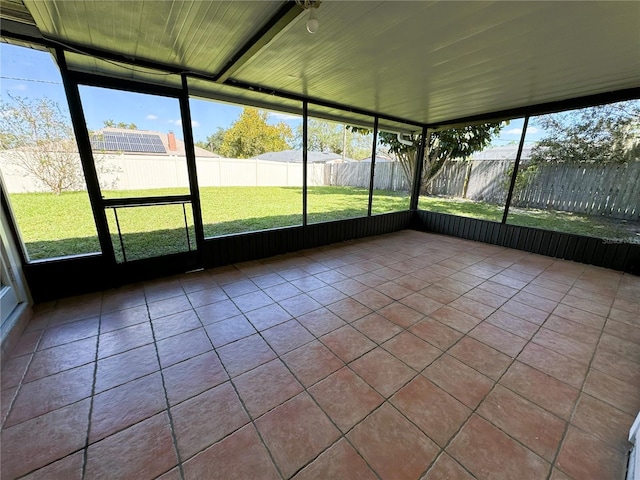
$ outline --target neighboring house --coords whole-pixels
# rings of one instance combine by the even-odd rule
[[[386,154],[376,153],[375,161],[377,164],[380,163],[394,162],[396,160]],[[360,162],[371,162],[371,157],[367,157],[367,158],[360,160]]]
[[[166,133],[154,131],[125,129],[108,127],[93,132],[90,139],[94,150],[110,153],[119,153],[125,155],[150,155],[185,156],[185,143],[176,137],[173,131]],[[205,157],[218,158],[221,156],[200,147],[194,146],[196,157]]]
[[[185,144],[171,131],[164,133],[156,131],[127,129],[106,127],[91,133],[90,138],[101,186],[106,189],[139,189],[155,187],[162,188],[185,187],[188,183],[185,149]],[[15,160],[16,152],[11,150],[0,151],[0,159],[4,164],[2,173],[6,188],[13,193],[48,191],[35,177],[19,165]],[[210,162],[222,157],[201,147],[194,146],[196,157],[202,163],[206,161]],[[67,150],[61,148],[60,143],[51,143],[49,151],[54,152],[61,151],[63,155],[79,156],[75,143]]]
[[[508,146],[503,146],[490,148],[474,154],[470,159],[475,161],[490,160],[515,160],[517,155],[518,147],[517,145],[510,145]],[[530,159],[532,150],[534,146],[532,145],[524,145],[520,161],[526,161]]]
[[[302,150],[285,150],[278,152],[268,152],[252,157],[255,159],[278,162],[302,163]],[[308,163],[346,163],[355,162],[357,161],[346,156],[344,160],[341,154],[323,152],[307,151],[307,159]]]

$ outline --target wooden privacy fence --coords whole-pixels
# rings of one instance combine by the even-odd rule
[[[627,164],[588,164],[572,165],[553,163],[540,165],[529,186],[516,192],[513,204],[520,207],[541,208],[583,213],[621,219],[638,220],[640,211],[640,161]]]
[[[625,164],[569,163],[542,163],[530,175],[525,185],[515,189],[511,205],[517,207],[565,211],[635,221],[639,220],[640,208],[640,161]],[[441,172],[429,185],[429,193],[435,195],[464,198],[498,204],[505,204],[513,160],[478,160],[469,162],[453,161],[446,163]]]
[[[371,162],[350,162],[352,163],[332,164],[325,164],[325,185],[348,186],[365,188],[369,188],[370,180]],[[374,189],[378,190],[405,191],[410,191],[410,184],[406,177],[404,170],[399,162],[380,162],[375,164]]]
[[[450,161],[445,163],[441,170],[429,184],[428,193],[435,195],[448,196],[471,199],[477,201],[484,201],[489,203],[504,204],[506,200],[509,179],[508,172],[513,164],[511,160],[483,160],[479,161]]]

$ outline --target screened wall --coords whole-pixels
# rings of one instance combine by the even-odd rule
[[[621,244],[640,244],[640,230],[638,210],[640,199],[640,100],[621,102],[493,123],[470,126],[431,134],[423,171],[419,205],[422,210],[595,238]],[[458,150],[458,154],[443,158],[440,146],[446,142],[454,144],[448,151]],[[468,151],[467,145],[475,145],[474,151]]]
[[[129,72],[135,79],[98,77],[67,69],[63,57],[57,67],[48,52],[1,44],[7,70],[28,85],[3,84],[2,161],[0,165],[25,264],[63,258],[80,262],[83,254],[101,255],[107,267],[179,254],[192,255],[188,265],[204,267],[251,259],[409,227],[432,230],[494,243],[503,242],[493,224],[566,234],[610,245],[621,245],[607,265],[625,269],[639,244],[638,205],[640,190],[638,100],[536,116],[517,117],[435,128],[296,98],[278,98],[253,91],[219,85],[210,86],[208,81],[116,65],[115,73]],[[34,145],[19,145],[6,118],[21,104],[27,117],[46,107],[54,111],[58,137],[51,137],[37,145],[47,155],[59,155],[65,144],[71,145],[68,161],[55,167],[62,178],[56,187],[43,182],[37,169],[47,162],[39,160]],[[446,217],[483,221],[471,233],[468,222],[445,228],[439,224]],[[599,134],[575,146],[576,132],[586,125]],[[53,81],[37,78],[47,67]],[[139,272],[162,271],[141,263]],[[32,91],[30,85],[42,83],[48,88]],[[74,56],[78,53],[58,52],[58,57]],[[181,260],[177,257],[173,268],[180,270]]]

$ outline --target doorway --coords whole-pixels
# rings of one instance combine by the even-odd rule
[[[166,259],[174,258],[175,264],[190,269],[200,264],[196,228],[194,199],[199,193],[191,188],[192,180],[188,162],[188,148],[185,143],[179,96],[168,96],[80,84],[79,90],[99,186],[99,195],[106,220],[115,265],[126,265],[129,270],[138,263],[144,270],[151,264],[170,266]]]

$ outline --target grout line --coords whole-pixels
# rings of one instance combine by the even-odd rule
[[[595,358],[599,346],[610,314],[613,307],[613,300],[600,330],[600,333],[592,354],[583,380],[578,390],[578,396],[574,404],[566,424],[553,460],[552,468],[546,480],[551,480],[551,476],[553,472],[553,468],[557,461],[563,444],[565,440],[570,426],[574,426],[571,423],[576,413],[579,404],[582,398],[583,394],[587,394],[583,390],[592,369],[591,367]],[[616,297],[620,284],[621,278],[619,278],[616,288]],[[575,285],[575,284],[583,274],[581,274],[572,285],[572,289]],[[569,290],[563,297],[563,300],[568,294]],[[602,441],[600,438],[596,437],[598,441]],[[601,442],[608,446],[605,442]],[[575,425],[574,428],[578,428]],[[590,435],[587,431],[586,433]]]
[[[101,333],[101,328],[102,316],[101,313],[98,317],[98,332],[96,340],[96,344],[94,364],[93,380],[90,398],[90,404],[87,430],[83,455],[81,478],[84,480],[86,476],[86,471],[88,459],[88,452],[92,423],[91,423],[93,411],[97,378],[97,374]]]
[[[14,406],[17,396],[23,385],[23,381],[38,350],[38,347],[44,335],[46,328],[43,328],[40,337],[37,342],[34,351],[31,353],[32,357],[28,363],[17,387],[15,393],[5,417],[2,421],[3,425],[1,430],[4,430],[4,424]],[[86,439],[85,441],[85,446],[71,452],[61,458],[57,458],[48,463],[22,475],[21,478],[54,463],[77,453],[78,452],[83,451],[82,473],[82,478],[84,478],[84,474],[86,459]],[[80,402],[86,399],[80,399],[80,400],[51,411],[42,414],[24,421],[32,420],[33,418],[37,418],[57,410]],[[91,417],[91,408],[89,414],[89,422]],[[15,425],[18,425],[24,422],[21,422]],[[97,354],[97,346],[96,348],[96,356]],[[95,376],[95,369],[94,371],[94,378]],[[87,434],[87,440],[88,438],[88,432]]]
[[[380,405],[370,412],[362,419],[351,427],[348,431],[342,434],[342,438],[346,440],[364,461],[367,466],[371,469],[378,478],[380,478],[375,470],[361,455],[358,449],[351,442],[346,436],[349,432],[353,431],[356,427],[365,421],[371,415],[382,407],[386,403],[397,412],[404,418],[413,425],[428,438],[439,448],[441,447],[435,442],[419,427],[412,421],[408,418],[400,411],[390,402],[391,397],[394,395],[405,386],[412,381],[425,370],[429,366],[427,366],[420,371],[418,371],[412,367],[411,367],[390,352],[385,349],[376,341],[372,340],[376,345],[373,349],[369,350],[361,355],[355,359],[351,360],[350,362],[345,365],[351,372],[363,381],[371,388],[375,391],[380,394],[383,399],[383,401]],[[386,396],[381,394],[372,386],[366,380],[362,379],[358,373],[353,370],[349,365],[354,361],[370,352],[376,348],[383,348],[388,353],[392,355],[394,359],[396,359],[405,365],[409,368],[417,374],[411,376],[411,378],[401,386],[391,395],[387,398]],[[404,328],[406,327],[400,327],[402,330],[395,335],[385,341],[385,342],[405,332],[418,338],[423,341],[425,341],[408,330],[411,327]],[[331,418],[322,408],[317,402],[313,396],[314,395],[309,394],[316,404],[321,411],[323,411],[329,420],[337,427]],[[434,458],[434,462],[426,469],[428,470],[437,459],[444,450],[445,449],[441,449],[438,455]],[[446,353],[446,350],[441,350],[442,353],[435,359],[431,363],[431,364],[441,357]],[[453,347],[456,343],[466,336],[464,333],[461,338],[448,348]],[[354,328],[352,324],[359,319],[357,319],[352,322],[345,322]],[[319,454],[320,455],[329,448],[330,448],[333,444]],[[363,335],[368,338],[363,332],[359,332]],[[416,322],[410,326],[412,326],[420,322]],[[426,318],[428,315],[421,314]],[[368,287],[372,288],[377,291],[375,287]],[[356,301],[358,301],[350,296],[349,297]],[[313,460],[307,464],[313,463]],[[463,295],[459,294],[458,298]],[[318,383],[325,379],[321,379]],[[338,431],[342,432],[341,431],[338,427]],[[302,467],[299,471],[307,465]],[[440,351],[440,347],[435,347],[438,348]],[[372,310],[375,312],[378,310]],[[396,325],[395,322],[391,322]],[[416,291],[412,293],[417,293]],[[326,345],[325,347],[329,348]],[[336,441],[334,444],[338,442]],[[360,330],[355,329],[358,331]],[[410,308],[412,307],[407,307]],[[417,312],[420,313],[422,312]],[[428,343],[430,342],[425,342]],[[288,369],[288,364],[287,367]],[[305,390],[306,392],[306,387]]]
[[[502,376],[503,375],[505,374],[509,367],[508,366],[504,373],[498,378],[498,379],[494,381],[494,383],[493,387],[491,391],[495,388],[495,384],[496,386]],[[528,343],[530,343],[533,337],[534,335],[535,337],[535,333],[533,334],[525,344],[526,345],[522,348],[524,349]],[[454,346],[457,342],[456,341],[453,345],[449,346],[449,348],[442,353],[438,358],[448,351],[448,350]],[[538,330],[537,328],[536,333],[540,330],[540,327],[541,329],[544,323],[544,320],[542,323],[538,324]],[[510,366],[515,362],[518,354],[516,354],[513,358],[512,363],[511,361]],[[463,336],[457,341],[459,341],[466,336],[467,336],[467,334],[463,334]],[[484,400],[484,398],[478,405],[478,407],[476,407],[476,411],[477,409],[480,405],[481,405]],[[352,323],[354,322],[347,322],[347,324],[351,325],[353,327]],[[518,292],[522,291],[522,288],[525,288],[523,287],[519,289],[518,288]],[[385,404],[383,403],[388,402],[388,399],[384,399],[386,400],[381,404]],[[551,314],[546,312],[544,313],[547,313],[547,319],[548,317]],[[376,346],[380,346],[380,344],[378,344],[378,342],[373,341],[378,345]],[[374,412],[370,412],[365,418],[369,417],[367,416],[369,415]],[[483,321],[482,319],[480,323],[484,322],[486,319],[486,317]],[[403,331],[409,331],[405,328],[403,328]],[[531,280],[531,281],[537,277],[537,274],[535,278],[534,276]],[[413,375],[412,379],[408,380],[410,381],[414,378],[416,377],[414,376]],[[457,434],[453,434],[455,435],[451,438],[453,439]],[[531,450],[528,447],[524,446],[526,448],[529,450]],[[514,438],[512,437],[511,436],[507,434],[509,437],[510,438]],[[445,451],[444,450],[443,448],[441,453]],[[458,295],[458,297],[462,296],[463,295]],[[398,334],[402,333],[403,332],[398,332]],[[485,279],[486,282],[489,279]],[[375,287],[371,287],[369,288],[374,288],[375,290]],[[378,409],[374,409],[375,412]],[[518,440],[514,439],[512,440],[516,441]],[[436,456],[436,459],[440,456],[439,454],[437,458]],[[298,348],[302,347],[300,346],[298,347],[296,348]],[[553,464],[551,466],[553,469]],[[527,283],[527,284],[528,285],[530,282]],[[280,358],[279,354],[278,357],[279,358]],[[398,358],[396,357],[394,356],[394,358]],[[486,395],[489,395],[490,391],[489,393]],[[389,405],[393,406],[392,404]],[[519,350],[522,351],[522,350],[523,349]],[[312,396],[311,396],[312,398],[314,397]],[[560,302],[555,302],[558,303]],[[494,347],[489,347],[492,348]],[[472,368],[474,367],[469,367]],[[481,373],[483,372],[478,372]],[[273,407],[276,408],[278,407]],[[542,273],[541,271],[540,273]],[[296,318],[295,316],[294,318]],[[411,333],[410,331],[409,333]],[[492,378],[491,380],[493,380]],[[378,408],[380,408],[379,406]],[[394,406],[393,408],[395,408]],[[413,423],[412,421],[411,423]],[[518,443],[520,443],[519,441]],[[303,466],[302,468],[304,468]],[[315,335],[314,336],[315,338]],[[288,366],[287,367],[288,369]],[[306,391],[306,388],[305,389]],[[517,392],[516,393],[517,395]],[[485,397],[486,399],[486,396]],[[315,399],[314,400],[315,402]],[[316,403],[317,405],[317,402]],[[319,408],[319,405],[318,406]],[[546,409],[545,410],[546,412]],[[475,410],[474,411],[475,413]]]
[[[493,383],[491,388],[480,401],[475,408],[471,409],[471,413],[450,438],[444,447],[442,447],[441,452],[447,453],[446,450],[449,446],[459,434],[463,428],[467,425],[475,413],[484,420],[489,422],[490,424],[503,433],[512,440],[531,452],[538,457],[542,459],[545,463],[549,463],[547,460],[535,452],[533,450],[492,422],[487,420],[477,413],[478,410],[484,402],[492,393],[496,388],[502,378],[516,361],[521,352],[532,342],[533,338],[539,331],[547,320],[545,318],[545,321],[539,324],[535,332],[519,351],[516,355],[513,356],[509,365],[497,379],[493,380],[492,378],[488,377]],[[468,333],[474,329],[472,329],[465,334],[453,344],[446,349],[443,353],[443,355],[448,352],[464,338],[468,336]],[[440,455],[438,455],[423,474],[424,476],[435,464]],[[458,360],[466,366],[483,375],[486,376],[486,375],[465,363],[460,360]],[[553,465],[555,462],[555,457],[552,464],[551,462],[548,476],[550,476],[553,470]],[[522,398],[524,397],[501,384],[500,385]],[[453,456],[452,458],[467,471],[466,467]],[[534,402],[528,399],[524,399],[526,400],[542,409],[546,412],[547,410],[542,408]],[[566,423],[565,429],[569,425],[569,420],[560,419]],[[526,284],[528,285],[544,271],[537,275],[529,282]],[[558,445],[556,453],[560,450],[561,440]],[[518,288],[518,293],[527,286],[526,285],[519,289]],[[485,345],[485,343],[471,337],[469,337]],[[479,325],[487,320],[486,318],[477,324]],[[488,345],[487,346],[497,351],[500,351]],[[547,314],[547,318],[551,313]],[[425,367],[424,371],[429,367]],[[511,354],[506,356],[511,357]],[[453,358],[457,358],[452,356]]]
[[[42,331],[34,349],[30,354],[25,354],[31,356],[20,379],[15,387],[16,389],[5,415],[2,419],[2,424],[1,429],[3,430],[6,422],[14,406],[19,393],[23,386],[23,382],[28,372],[38,350],[41,341],[44,336],[45,329],[42,329]],[[11,360],[13,358],[9,358],[7,361]],[[15,358],[20,358],[18,357],[12,357]]]
[[[169,421],[172,440],[178,464],[177,463],[181,479],[184,480],[185,477],[183,467],[180,451],[178,447],[177,439],[173,417],[171,410],[167,392],[163,369],[157,345],[157,341],[154,327],[149,308],[148,302],[146,302],[146,292],[145,295],[145,305],[146,303],[148,317],[153,339],[153,343],[158,363],[159,370],[161,377],[165,400],[166,410]],[[176,467],[171,467],[171,469]]]
[[[303,384],[294,373],[290,368],[288,364],[281,358],[281,355],[276,352],[262,335],[262,331],[269,329],[258,330],[256,329],[257,333],[266,343],[274,352],[277,357],[269,361],[275,360],[276,358],[282,363],[292,376],[300,385],[303,389],[302,391],[292,397],[277,405],[267,411],[262,413],[258,418],[260,418],[291,400],[302,393],[306,393],[316,405],[320,410],[327,418],[340,434],[335,442],[333,442],[311,459],[294,472],[292,476],[293,476],[306,467],[312,463],[320,456],[325,452],[331,448],[342,439],[349,443],[349,444],[376,476],[378,478],[380,478],[378,474],[361,455],[359,451],[355,447],[347,437],[346,435],[351,431],[359,424],[363,422],[369,415],[380,408],[387,400],[385,396],[380,394],[383,399],[380,405],[370,412],[362,419],[354,425],[346,432],[342,432],[342,430],[336,425],[334,421],[324,410],[318,403],[314,396],[308,390],[311,386],[315,385],[334,373],[336,372],[331,372],[328,376],[321,379],[316,382],[308,387]],[[234,389],[247,413],[252,423],[256,429],[264,446],[269,453],[270,456],[279,473],[283,476],[281,471],[274,459],[259,430],[255,425],[255,421],[249,413],[243,400],[236,388],[232,378],[229,376],[230,383],[232,384]],[[284,355],[299,348],[303,347],[315,341],[317,341],[335,355],[330,348],[325,345],[320,339],[303,324],[298,321],[296,316],[292,316],[292,318],[281,323],[277,325],[280,325],[290,320],[294,320],[299,324],[313,336],[313,340],[310,341],[298,346],[292,350],[289,351],[282,355]],[[349,364],[344,362],[341,358],[336,355],[336,356],[344,365],[335,371],[338,371],[346,367],[355,375],[359,378],[361,378],[358,374],[349,367]],[[372,350],[368,350],[361,355],[355,359],[351,360],[350,363],[361,357],[365,355],[374,349],[381,346],[376,342],[372,342],[376,345]],[[379,394],[369,383],[362,379],[372,390]],[[416,375],[414,375],[404,384],[408,383],[420,373],[416,373]],[[345,322],[345,326],[349,325],[350,326],[355,329],[352,325],[353,322]],[[327,305],[323,305],[317,309],[313,310],[314,311],[318,310],[322,308],[327,308]],[[264,363],[248,371],[254,370],[265,364]],[[222,365],[226,372],[226,368],[220,359]],[[243,373],[233,378],[235,378],[248,372],[242,372]],[[289,281],[285,280],[286,283],[292,283]],[[280,304],[274,300],[275,304]],[[254,325],[248,318],[247,320]],[[354,320],[354,322],[360,319],[361,318]],[[415,368],[411,370],[415,372]],[[229,436],[234,433],[233,431]],[[275,325],[270,328],[277,326]],[[351,298],[350,296],[346,298]],[[310,311],[306,313],[311,313]],[[362,335],[365,335],[360,332]],[[338,329],[332,330],[334,331]],[[233,299],[230,300],[233,301]]]
[[[208,332],[202,320],[194,308],[194,313],[195,312],[196,316],[200,322],[205,333],[208,339],[210,344],[211,344],[212,350],[216,355],[228,379],[220,385],[224,384],[224,383],[228,382],[233,389],[246,415],[249,420],[249,422],[236,429],[232,432],[226,435],[218,440],[212,444],[205,447],[201,450],[193,455],[193,456],[189,458],[193,458],[200,453],[208,449],[224,440],[243,428],[247,425],[251,424],[258,436],[260,440],[262,445],[266,451],[274,467],[281,478],[285,478],[281,471],[270,450],[267,446],[265,441],[261,433],[257,427],[254,420],[247,407],[245,403],[237,389],[236,384],[232,381],[232,377],[229,373],[226,366],[220,357],[220,356],[210,337]],[[272,351],[273,350],[266,340],[263,339],[267,344]],[[251,371],[260,366],[265,364],[264,363],[250,370]],[[276,353],[274,350],[274,354],[279,358]],[[249,319],[246,320],[251,323]],[[183,480],[184,480],[184,475],[182,476]],[[229,300],[233,301],[230,297]],[[242,338],[247,338],[246,336]],[[239,339],[235,341],[242,340]],[[234,343],[233,341],[229,343]],[[246,371],[242,373],[247,373]],[[262,289],[259,290],[262,291]]]

